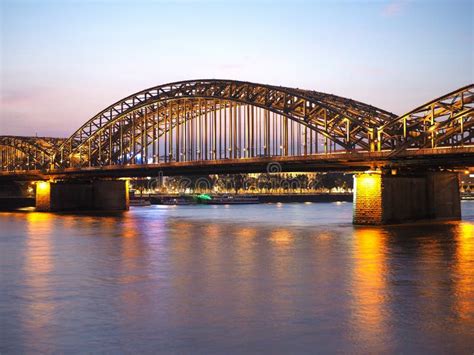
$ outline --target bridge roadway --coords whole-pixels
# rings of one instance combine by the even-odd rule
[[[99,167],[68,168],[48,170],[12,171],[0,171],[0,181],[7,181],[12,180],[19,181],[60,180],[106,178],[142,177],[163,175],[164,176],[246,173],[279,172],[351,171],[355,172],[373,170],[377,168],[394,169],[401,169],[408,173],[411,171],[420,172],[441,167],[445,169],[465,169],[473,165],[474,159],[474,146],[462,147],[406,150],[393,157],[391,151],[369,152],[342,152],[326,154],[316,154],[304,156],[287,156],[210,160],[182,162],[174,162],[154,164],[140,164],[114,165]]]

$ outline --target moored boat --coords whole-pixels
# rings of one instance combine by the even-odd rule
[[[195,204],[195,202],[184,198],[169,198],[165,199],[162,199],[161,204],[166,205],[190,205]]]
[[[132,206],[150,206],[151,204],[149,200],[139,199],[132,199],[129,201],[129,205]]]
[[[205,202],[208,204],[217,205],[243,204],[257,204],[260,202],[258,197],[254,196],[238,196],[228,195],[225,195],[221,196],[215,196],[210,200]]]

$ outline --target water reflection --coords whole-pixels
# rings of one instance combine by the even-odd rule
[[[6,293],[0,293],[0,317],[8,320],[1,351],[64,353],[86,346],[92,352],[146,352],[217,353],[266,351],[273,352],[350,352],[355,348],[357,352],[468,351],[474,347],[471,331],[474,326],[474,224],[468,221],[368,228],[353,227],[350,222],[343,224],[336,215],[335,222],[305,224],[318,213],[329,217],[336,206],[321,204],[287,206],[283,204],[238,208],[240,222],[236,223],[233,207],[212,210],[211,217],[204,219],[202,209],[132,209],[129,213],[106,216],[68,215],[28,213],[0,215],[2,252],[9,256],[1,260]],[[299,217],[291,226],[286,221],[266,220],[278,211],[280,217],[289,213]],[[342,205],[342,215],[350,214],[350,204]]]
[[[275,244],[275,246],[280,247],[287,247],[292,243],[293,239],[293,237],[290,231],[286,229],[277,229],[272,232],[270,239],[271,242]]]
[[[39,349],[46,350],[45,345],[51,337],[51,328],[53,324],[57,304],[54,300],[55,292],[49,287],[53,283],[54,273],[54,252],[50,232],[53,228],[54,218],[52,214],[34,213],[26,213],[26,232],[25,247],[23,255],[23,271],[25,291],[23,294],[25,301],[22,308],[21,323],[24,332],[29,335],[25,339],[25,346],[30,349],[34,346],[38,346]]]
[[[456,309],[458,316],[465,321],[470,322],[471,326],[474,325],[474,224],[466,222],[461,222],[458,226],[456,256],[456,269],[455,282],[456,288],[455,292],[456,302]]]
[[[382,229],[372,228],[356,228],[354,231],[353,258],[354,262],[351,287],[353,296],[352,313],[353,311],[352,326],[353,327],[352,334],[356,337],[358,344],[363,344],[369,349],[377,351],[383,351],[384,347],[391,341],[383,338],[389,335],[387,331],[387,318],[390,316],[388,306],[389,301],[389,296],[387,284],[387,239],[386,235]]]

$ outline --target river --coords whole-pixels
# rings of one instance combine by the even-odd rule
[[[116,214],[60,214],[25,212],[0,213],[0,254],[1,279],[0,302],[0,353],[139,353],[220,354],[243,353],[323,353],[327,352],[374,353],[389,352],[474,353],[474,202],[464,201],[462,205],[464,220],[451,222],[430,222],[384,227],[361,227],[351,225],[352,203],[274,204],[235,206],[166,206],[132,207],[130,211]]]

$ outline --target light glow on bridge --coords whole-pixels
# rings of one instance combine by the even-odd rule
[[[36,183],[37,191],[38,193],[45,194],[43,193],[49,192],[50,188],[50,183],[45,181],[40,181]]]
[[[38,181],[36,184],[36,207],[38,211],[49,211],[50,209],[51,195],[51,183],[48,181]]]
[[[354,219],[364,222],[371,223],[375,223],[380,219],[382,211],[382,175],[378,172],[369,172],[371,173],[356,174],[354,177]]]
[[[361,154],[386,153],[391,159],[403,153],[437,149],[449,150],[470,147],[474,142],[474,84],[463,87],[425,104],[399,117],[394,114],[361,102],[320,92],[232,80],[205,79],[184,81],[160,85],[129,96],[106,108],[90,119],[67,139],[5,136],[0,136],[0,164],[2,171],[13,172],[29,170],[58,171],[64,169],[101,169],[105,167],[137,167],[163,163],[210,162],[267,158],[308,157],[335,154]]]

